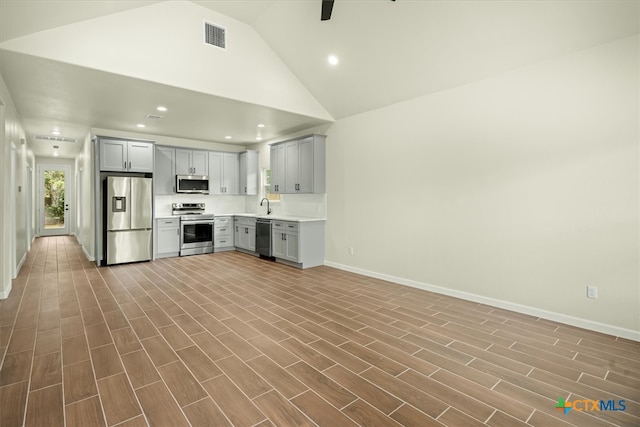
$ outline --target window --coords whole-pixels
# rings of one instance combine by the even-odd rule
[[[271,201],[280,201],[280,194],[273,194],[270,192],[271,176],[270,169],[262,169],[262,193],[264,197]]]

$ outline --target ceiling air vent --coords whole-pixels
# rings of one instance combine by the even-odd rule
[[[205,22],[205,43],[216,46],[221,48],[226,49],[226,29],[222,27],[212,24],[208,22]]]
[[[38,135],[34,135],[34,140],[41,141],[59,142],[74,143],[78,140],[77,139],[58,136]]]
[[[163,116],[151,114],[147,114],[145,117],[145,119],[152,120],[160,120],[164,117]]]

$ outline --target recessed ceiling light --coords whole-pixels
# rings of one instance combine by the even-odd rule
[[[263,124],[258,124],[257,127],[259,128],[263,128],[266,126]]]
[[[138,128],[144,128],[147,126],[144,124],[140,123],[136,125]]]
[[[337,65],[339,61],[338,57],[334,55],[329,55],[328,60],[329,64],[333,65]]]
[[[157,106],[157,111],[164,112],[166,112],[167,111],[167,107],[161,106]]]
[[[224,137],[226,138],[224,139],[232,139],[232,137],[228,135]]]
[[[50,132],[54,135],[61,135],[61,131],[57,130],[59,129],[55,129]]]
[[[263,138],[261,136],[259,136],[255,138],[257,139],[255,140],[261,141]]]

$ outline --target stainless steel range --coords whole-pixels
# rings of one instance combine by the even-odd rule
[[[172,214],[180,216],[180,256],[209,253],[213,253],[214,223],[214,214],[205,214],[205,203],[172,203]]]

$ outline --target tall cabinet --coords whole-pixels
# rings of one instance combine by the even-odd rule
[[[325,167],[326,163],[325,142],[325,136],[315,134],[274,144],[270,147],[271,177],[271,192],[288,194],[309,193],[322,193],[326,191]]]
[[[176,151],[174,147],[156,146],[155,159],[154,189],[156,194],[174,194],[176,191],[176,183],[175,160]]]

